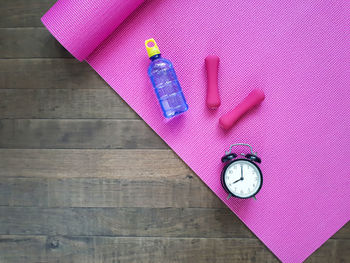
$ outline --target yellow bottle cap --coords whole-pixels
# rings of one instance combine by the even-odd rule
[[[161,54],[160,53],[159,49],[154,39],[152,38],[153,39],[149,39],[145,41],[145,44],[148,55],[150,58],[155,55]]]

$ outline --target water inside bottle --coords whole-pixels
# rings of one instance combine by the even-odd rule
[[[148,54],[152,62],[151,63],[148,70],[148,74],[150,78],[159,102],[163,112],[163,114],[166,118],[170,118],[186,111],[188,107],[179,82],[172,64],[168,59],[162,58],[158,47],[153,39],[148,39],[145,43]]]

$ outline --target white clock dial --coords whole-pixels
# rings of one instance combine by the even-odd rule
[[[237,160],[233,162],[226,168],[224,176],[224,180],[227,187],[229,191],[233,194],[238,197],[245,198],[252,196],[260,189],[262,182],[262,178],[261,173],[257,166],[250,162],[242,159],[243,160]]]

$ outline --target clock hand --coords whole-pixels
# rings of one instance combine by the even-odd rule
[[[243,177],[243,166],[241,164],[241,180],[245,179]]]
[[[242,180],[243,180],[242,177],[241,178],[233,182],[232,184],[234,184]]]

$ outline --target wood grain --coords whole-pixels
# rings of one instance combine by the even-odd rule
[[[140,119],[136,113],[130,108],[126,104],[110,87],[104,87],[101,89],[0,89],[0,118],[22,119],[31,118],[64,118],[68,119],[75,118],[88,118],[93,119],[97,118],[132,119]]]
[[[279,262],[264,246],[260,241],[252,239],[243,238],[183,238],[149,237],[110,237],[62,236],[24,236],[8,235],[6,236],[0,236],[0,251],[4,251],[0,255],[0,260],[7,262],[64,262],[89,263],[102,262],[106,263],[113,262],[145,262],[149,263],[158,262],[211,262],[246,262],[250,263],[267,262]],[[304,262],[311,263],[348,262],[350,241],[329,240],[309,258]]]
[[[105,208],[101,207],[97,208],[53,208],[31,207],[12,207],[2,206],[0,209],[0,235],[65,235],[74,236],[78,235],[91,236],[141,236],[152,237],[156,236],[171,237],[205,237],[209,238],[216,237],[253,237],[251,233],[229,209],[187,208]]]
[[[225,263],[230,262],[246,262],[250,263],[265,262],[279,262],[269,251],[264,248],[260,241],[251,239],[229,238],[222,239],[218,238],[205,239],[203,238],[173,238],[151,237],[89,237],[81,236],[77,237],[57,236],[12,236],[0,236],[0,251],[4,251],[0,256],[0,261],[11,262],[62,262],[91,263],[102,262],[106,263],[123,262],[151,263],[158,262],[179,262],[183,263],[187,262],[191,263],[196,262],[221,262]],[[318,257],[322,260],[319,263],[327,262],[329,249],[336,246],[335,241],[330,241],[331,245],[316,253],[327,256],[326,258]]]
[[[34,180],[23,178],[1,178],[0,183],[0,206],[47,206],[48,202],[48,186],[47,179],[32,179]]]
[[[172,151],[168,149],[160,150],[107,149],[107,150],[100,149],[0,149],[0,178],[8,177],[45,178],[110,178],[114,179],[157,180],[172,179],[177,180],[181,180],[187,177],[196,181],[197,178],[190,168]]]
[[[61,46],[59,42],[50,34],[46,28],[0,28],[0,58],[73,58],[73,56]]]
[[[40,18],[56,1],[54,0],[2,0],[0,7],[0,27],[43,27]]]
[[[0,89],[80,89],[101,89],[105,90],[108,85],[86,62],[80,62],[75,59],[52,59],[48,58],[44,59],[0,59]],[[61,97],[57,97],[58,100]]]
[[[331,253],[332,253],[333,258],[333,262],[342,262],[347,263],[345,262],[350,262],[350,244],[349,240],[337,240],[336,243],[334,250],[328,252]],[[310,258],[314,259],[318,254],[320,252],[316,251]],[[324,244],[319,250],[323,251],[324,250]],[[326,245],[328,242],[327,240]]]
[[[12,217],[23,221],[19,214],[23,212],[28,216],[34,217],[32,214],[38,214],[45,222],[53,226],[62,224],[61,218],[68,218],[75,229],[75,221],[71,221],[77,215],[85,218],[84,223],[96,225],[99,218],[105,218],[111,224],[115,224],[119,226],[121,221],[126,225],[121,227],[125,230],[129,220],[129,227],[134,228],[134,223],[141,228],[146,228],[151,222],[138,221],[139,217],[147,216],[151,218],[157,217],[164,224],[179,222],[184,223],[184,232],[188,228],[192,229],[194,225],[206,229],[206,235],[223,237],[247,235],[247,229],[241,227],[242,225],[231,211],[222,205],[218,198],[210,194],[210,190],[204,191],[200,189],[204,186],[192,187],[191,198],[188,198],[189,193],[176,183],[166,186],[150,181],[141,183],[133,181],[129,182],[115,183],[116,180],[107,180],[113,182],[112,186],[100,183],[98,187],[85,186],[88,190],[83,189],[86,179],[74,179],[70,187],[66,187],[71,180],[63,179],[45,180],[21,178],[3,180],[0,184],[0,206],[4,206],[4,210],[0,210],[4,217],[0,216],[1,225],[9,227],[1,230],[14,234],[22,234],[22,232],[12,232],[9,226],[12,222],[19,228],[18,221],[13,222]],[[331,238],[335,239],[349,239],[350,224],[348,223]],[[106,233],[117,235],[123,235],[119,232],[107,229],[106,232],[98,232],[110,226],[101,225],[95,231],[88,235],[107,235]],[[33,222],[26,220],[26,224],[20,223],[21,228],[29,232]],[[216,228],[221,223],[225,225],[225,231]],[[138,228],[134,229],[141,236],[146,234]],[[31,234],[52,234],[52,232],[37,233],[35,229]],[[52,214],[56,214],[58,222],[54,221]],[[181,235],[183,231],[179,228],[175,231]],[[167,233],[167,229],[161,228],[162,234]],[[34,220],[43,226],[41,222],[35,216]],[[202,222],[193,218],[201,216]],[[203,235],[202,230],[197,229],[199,235]],[[87,181],[96,183],[97,180],[90,179]],[[104,208],[85,210],[81,208]],[[174,221],[169,222],[169,215]],[[199,188],[200,193],[193,192]],[[158,210],[153,208],[164,208],[164,210]],[[7,222],[9,215],[12,221]],[[169,188],[173,191],[165,193]],[[120,209],[104,209],[107,207]],[[66,232],[58,232],[58,234],[66,234]],[[76,235],[83,235],[79,231]],[[76,223],[82,226],[83,222]],[[10,209],[5,209],[7,205]],[[130,235],[135,234],[133,231]]]
[[[38,120],[32,119],[2,119],[0,122],[0,148],[63,148],[67,149],[72,148],[81,148],[85,149],[92,148],[123,148],[134,149],[138,148],[157,149],[164,149],[168,148],[164,142],[141,120],[50,120],[42,119]]]
[[[0,205],[5,206],[22,206],[55,207],[130,207],[163,208],[171,207],[178,208],[225,208],[225,205],[197,178],[183,175],[183,179],[165,178],[147,179],[141,180],[133,179],[131,175],[129,179],[110,179],[88,178],[64,178],[60,179],[56,178],[5,178],[0,181]]]

